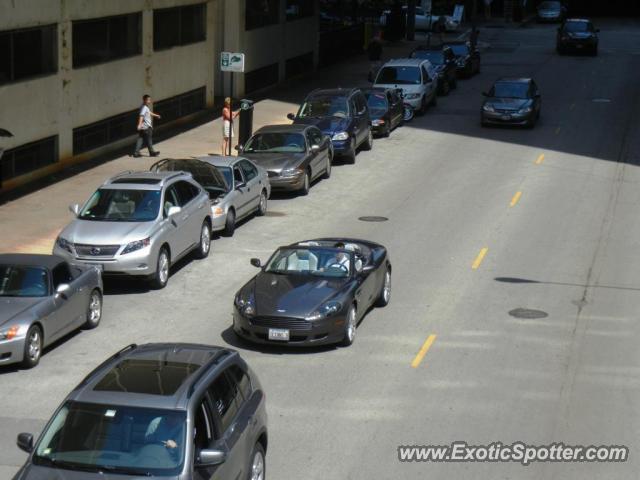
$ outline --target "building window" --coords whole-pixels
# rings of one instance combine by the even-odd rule
[[[34,171],[58,161],[58,136],[53,136],[41,140],[17,147],[13,149],[5,151],[0,161],[2,162],[2,180],[7,180]]]
[[[123,139],[135,134],[135,127],[139,110],[136,109],[83,126],[73,129],[73,155],[84,153]],[[206,108],[206,87],[202,87],[155,103],[152,109],[162,115],[162,124],[166,123]]]
[[[313,52],[308,52],[308,53],[287,59],[285,65],[285,78],[287,79],[312,72],[314,67],[313,62]]]
[[[246,0],[245,30],[250,30],[279,23],[280,9],[280,0]]]
[[[245,74],[245,91],[248,93],[263,89],[270,86],[277,84],[279,80],[279,67],[278,63],[274,63],[274,64],[254,70]]]
[[[206,4],[192,5],[174,8],[160,9],[154,10],[153,14],[154,28],[154,50],[161,50],[168,49],[175,46],[185,45],[206,40]]]
[[[57,71],[57,29],[56,24],[42,27],[0,32],[0,85],[44,75],[52,74]]]
[[[315,15],[315,0],[286,0],[286,17],[287,21],[289,21],[311,16]]]
[[[90,20],[74,21],[72,25],[73,49],[73,69],[141,54],[141,12],[131,14]]]

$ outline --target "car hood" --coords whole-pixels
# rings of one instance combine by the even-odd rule
[[[95,245],[120,245],[150,237],[157,223],[153,222],[124,222],[94,221],[77,219],[70,224],[61,232],[60,236],[73,243]]]
[[[14,480],[88,480],[92,479],[101,480],[141,480],[150,478],[144,476],[102,473],[98,473],[79,471],[56,469],[29,464],[22,469],[14,478]],[[167,480],[172,480],[178,477],[160,477]]]
[[[305,317],[334,296],[347,282],[347,278],[330,279],[304,275],[287,275],[266,273],[264,272],[257,275],[254,281],[254,293],[256,314],[262,316],[278,316]]]
[[[350,119],[341,117],[307,117],[301,118],[297,117],[293,123],[313,125],[320,129],[325,134],[331,136],[336,133],[341,131],[345,131],[349,129]]]
[[[515,111],[525,107],[531,103],[531,100],[527,99],[505,98],[491,98],[486,101],[484,105],[490,105],[496,109],[507,110],[513,110]]]
[[[279,171],[283,169],[296,167],[300,162],[304,160],[305,154],[303,153],[242,153],[243,156],[251,160],[258,165],[270,171]]]
[[[8,323],[17,316],[40,302],[44,298],[40,297],[30,297],[26,298],[12,297],[0,297],[0,327],[1,327]]]

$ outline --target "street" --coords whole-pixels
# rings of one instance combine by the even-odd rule
[[[267,215],[241,223],[233,238],[214,238],[209,259],[180,261],[166,289],[157,292],[131,280],[107,279],[103,318],[98,329],[75,333],[46,351],[39,366],[31,370],[0,368],[0,478],[11,478],[27,457],[14,446],[18,432],[38,433],[67,393],[102,360],[130,342],[190,342],[226,345],[238,350],[258,375],[266,392],[269,419],[268,478],[287,479],[534,479],[637,479],[640,444],[640,330],[636,313],[640,310],[640,261],[638,211],[640,204],[640,23],[627,20],[600,20],[600,56],[557,56],[554,25],[483,29],[479,40],[487,44],[480,74],[463,82],[434,108],[358,154],[355,165],[336,164],[330,179],[316,182],[307,197],[273,193]],[[257,271],[248,262],[253,256],[265,260],[276,247],[296,241],[329,235],[369,239],[387,246],[393,266],[393,287],[389,306],[371,310],[360,324],[356,342],[350,348],[291,349],[255,346],[239,340],[230,328],[233,295]],[[516,463],[401,463],[397,458],[399,445],[444,445],[460,440],[473,445],[522,441],[528,444],[626,445],[631,453],[626,463],[537,463],[526,467]],[[542,116],[535,129],[481,128],[479,118],[481,96],[499,76],[532,76],[542,91]],[[74,176],[0,207],[0,219],[34,204],[24,247],[49,245],[70,217],[68,211],[47,211],[47,192],[64,190],[73,197]],[[296,108],[309,87],[302,84],[273,95],[282,117]],[[83,202],[102,179],[95,175],[83,186],[74,202]],[[0,240],[0,251],[16,247],[20,235],[14,229]],[[347,77],[366,84],[366,69]],[[387,222],[359,221],[362,216],[383,216]],[[204,154],[201,150],[181,152],[185,156]],[[38,218],[44,225],[38,235]]]

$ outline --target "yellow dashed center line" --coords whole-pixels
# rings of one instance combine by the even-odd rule
[[[480,250],[480,251],[478,255],[473,263],[471,268],[475,270],[478,269],[484,258],[489,248],[485,247]]]
[[[512,199],[510,203],[510,207],[514,207],[518,202],[523,192],[519,191],[517,192],[516,192]]]
[[[417,368],[420,364],[430,348],[436,338],[436,334],[431,334],[425,341],[422,346],[420,350],[412,361],[411,366],[413,368]]]
[[[535,162],[535,164],[539,165],[542,164],[545,158],[545,156],[544,154],[540,154]]]

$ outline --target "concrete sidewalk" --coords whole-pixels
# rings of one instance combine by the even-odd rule
[[[162,154],[157,158],[133,158],[127,155],[119,157],[12,200],[0,206],[0,222],[2,234],[0,238],[0,252],[17,252],[50,253],[55,239],[60,231],[72,218],[67,206],[76,203],[83,203],[104,180],[120,172],[128,170],[147,170],[157,159],[198,156],[220,152],[222,139],[222,119],[216,119],[157,143],[156,147]],[[288,82],[256,97],[254,116],[254,130],[268,124],[290,123],[285,114],[297,111],[299,104],[311,89],[322,87],[343,87],[367,85],[367,75],[370,64],[364,54],[338,64],[321,69],[308,78],[296,79]],[[416,44],[424,40],[419,39],[413,42],[401,42],[385,45],[383,59],[396,58],[406,56]]]

